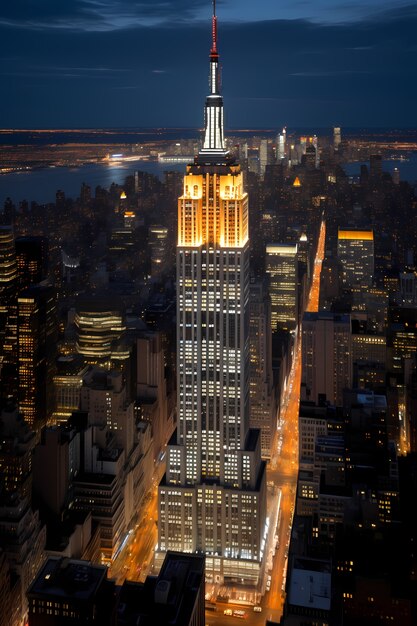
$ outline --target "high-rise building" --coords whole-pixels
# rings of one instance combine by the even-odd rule
[[[27,498],[22,498],[16,493],[12,495],[5,494],[0,497],[0,551],[4,551],[14,583],[13,597],[11,609],[19,620],[11,623],[16,624],[26,623],[24,618],[27,614],[27,603],[26,592],[40,567],[44,559],[44,552],[46,537],[46,527],[41,524],[38,511],[33,511]]]
[[[302,344],[302,391],[306,399],[318,404],[323,401],[327,401],[337,406],[342,406],[344,388],[352,388],[352,345],[350,316],[346,314],[341,315],[328,312],[306,312],[303,319]]]
[[[0,436],[1,440],[0,451],[0,490],[7,494],[18,493],[21,498],[27,498],[30,502],[32,494],[32,463],[33,451],[35,444],[35,433],[32,431],[14,406],[7,406],[0,413]]]
[[[331,310],[332,304],[341,296],[342,290],[342,283],[343,269],[340,261],[338,258],[330,256],[326,256],[323,260],[320,276],[319,305],[319,310]]]
[[[269,289],[271,300],[271,328],[273,332],[277,330],[295,330],[298,320],[298,273],[297,244],[272,243],[267,245],[266,250],[266,271],[270,278]]]
[[[83,382],[83,377],[87,370],[88,366],[84,364],[81,355],[69,355],[67,356],[61,356],[57,359],[56,366],[56,371],[53,378],[54,392],[54,410],[52,420],[55,423],[65,423],[74,411],[79,410],[80,402],[81,389]]]
[[[262,572],[266,527],[265,463],[261,460],[261,440],[259,430],[249,430],[249,260],[248,197],[244,190],[240,166],[225,148],[223,133],[223,100],[219,88],[219,57],[217,49],[217,19],[214,10],[212,47],[210,54],[210,92],[206,100],[204,144],[193,164],[187,166],[183,193],[178,202],[177,285],[177,404],[178,422],[177,431],[167,448],[167,472],[159,486],[158,556],[169,550],[206,553],[206,577],[214,582],[235,581],[256,585]]]
[[[75,322],[77,333],[77,337],[76,348],[78,353],[82,355],[87,362],[94,364],[104,359],[110,359],[115,351],[118,343],[124,333],[126,328],[121,305],[115,303],[107,299],[101,300],[96,298],[93,300],[81,302],[77,305],[75,317]]]
[[[136,341],[136,381],[135,390],[137,414],[143,419],[151,423],[155,459],[162,452],[174,429],[173,420],[169,419],[168,409],[167,386],[165,371],[165,356],[163,346],[163,336],[161,332],[147,331],[140,334]]]
[[[157,225],[151,225],[149,228],[149,245],[151,252],[151,278],[157,278],[166,270],[168,254],[167,246],[168,230],[165,226]]]
[[[15,242],[19,281],[19,288],[24,289],[40,282],[46,278],[48,257],[48,240],[43,237],[32,237],[27,236],[23,237],[18,237]]]
[[[35,285],[21,292],[18,298],[18,367],[19,399],[19,407],[27,423],[39,427],[51,417],[54,403],[53,384],[53,377],[55,366],[57,327],[56,296],[54,287]]]
[[[284,127],[282,131],[278,134],[277,143],[277,160],[279,161],[286,158],[286,127]]]
[[[270,315],[271,303],[264,283],[260,281],[250,284],[250,424],[251,428],[258,428],[261,432],[261,449],[263,458],[270,458],[274,429],[274,419],[276,422],[276,406],[273,388],[272,353],[272,343]]]
[[[341,143],[341,128],[339,127],[334,127],[333,132],[333,146],[335,151],[338,151]]]
[[[338,239],[337,254],[343,266],[343,276],[344,282],[348,287],[357,284],[372,285],[374,273],[374,235],[373,230],[355,230],[339,229],[338,234]]]
[[[376,179],[381,178],[382,174],[382,156],[379,154],[371,154],[370,157],[370,175],[371,179]]]
[[[268,142],[266,139],[262,139],[260,143],[259,152],[259,172],[261,177],[262,177],[266,174],[265,173],[266,166],[268,162]]]
[[[12,227],[3,225],[4,226],[0,226],[0,303],[3,304],[13,296],[15,292],[15,287],[17,280],[17,266],[14,236]]]
[[[18,276],[15,245],[13,230],[11,226],[0,226],[0,398],[16,397],[17,389],[17,311]]]

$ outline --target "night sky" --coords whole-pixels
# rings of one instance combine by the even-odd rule
[[[208,86],[211,1],[204,0],[2,0],[0,10],[0,72],[1,76],[0,127],[11,128],[182,126],[202,127],[204,100]],[[417,2],[398,0],[218,0],[219,34],[227,128],[276,128],[282,126],[319,128],[337,126],[417,127]]]

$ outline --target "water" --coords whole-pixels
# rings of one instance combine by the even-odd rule
[[[395,168],[398,168],[400,173],[400,180],[407,181],[411,184],[415,184],[417,181],[417,152],[412,152],[407,156],[407,160],[384,160],[382,166],[383,171],[392,174]],[[369,162],[361,162],[357,162],[347,163],[342,166],[346,173],[350,176],[359,176],[361,165],[363,164],[367,165],[369,170]]]
[[[186,163],[160,163],[156,161],[139,161],[120,165],[96,164],[88,164],[77,168],[61,167],[38,169],[25,172],[13,173],[0,175],[0,211],[6,198],[10,197],[15,204],[24,199],[30,201],[34,200],[40,203],[55,202],[55,194],[58,189],[64,191],[67,197],[75,198],[79,196],[81,186],[83,182],[91,186],[93,194],[97,185],[107,188],[113,183],[123,185],[126,177],[139,170],[154,174],[162,178],[164,171],[170,170],[185,172]]]
[[[125,178],[138,170],[149,172],[162,178],[164,171],[170,170],[185,172],[185,164],[160,163],[156,161],[137,161],[119,165],[97,164],[88,164],[78,168],[60,167],[39,169],[26,172],[13,173],[0,175],[0,211],[6,198],[10,196],[15,204],[24,199],[30,201],[34,200],[40,203],[54,202],[56,192],[59,188],[64,191],[67,197],[78,198],[83,181],[91,186],[93,193],[97,185],[107,188],[114,182],[123,186]],[[389,160],[383,161],[383,170],[392,173],[395,167],[399,168],[401,180],[405,180],[413,184],[417,181],[417,152],[408,154],[408,160]],[[347,174],[351,176],[359,175],[362,162],[352,162],[343,165]]]

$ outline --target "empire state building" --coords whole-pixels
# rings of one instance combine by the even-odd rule
[[[217,47],[217,19],[213,2],[209,89],[205,105],[205,125],[204,144],[193,164],[187,166],[182,194],[178,201],[177,279],[177,399],[178,427],[167,448],[167,471],[159,486],[158,554],[170,550],[205,553],[207,579],[216,582],[236,582],[257,585],[261,573],[266,534],[266,504],[265,465],[261,459],[260,432],[249,428],[249,246],[248,197],[244,189],[240,166],[225,148],[223,124],[223,99],[220,93],[219,58]]]

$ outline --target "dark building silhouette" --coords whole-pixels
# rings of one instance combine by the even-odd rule
[[[123,585],[120,592],[117,615],[117,626],[135,626],[139,624],[145,626],[156,624],[160,626],[205,626],[205,606],[204,591],[205,585],[204,562],[204,556],[168,551],[158,577],[148,576],[144,583],[137,583],[126,581]]]
[[[19,289],[24,289],[40,282],[46,278],[48,261],[48,240],[44,237],[31,237],[18,237],[15,242],[18,271],[18,275]]]
[[[28,590],[29,612],[29,626],[60,626],[64,625],[85,626],[92,624],[96,624],[100,626],[110,626],[115,624],[116,592],[114,582],[107,579],[107,566],[93,565],[89,562],[55,557],[50,557],[43,566]]]

